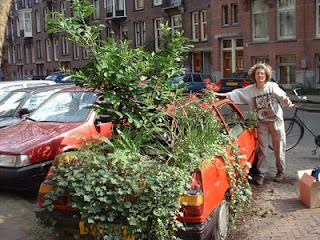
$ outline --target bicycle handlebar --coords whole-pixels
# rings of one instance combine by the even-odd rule
[[[300,100],[308,101],[307,96],[300,96],[297,91],[302,89],[300,88],[295,88],[293,91],[294,93],[299,99]]]

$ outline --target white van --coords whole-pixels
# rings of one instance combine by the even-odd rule
[[[15,81],[1,81],[0,84],[0,100],[4,98],[8,93],[14,90],[24,88],[41,86],[52,85],[57,84],[53,81],[43,80],[17,80]]]

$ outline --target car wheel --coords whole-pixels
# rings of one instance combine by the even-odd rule
[[[224,198],[222,202],[221,202],[218,214],[218,218],[216,224],[215,231],[214,235],[212,239],[219,240],[224,240],[227,238],[229,223],[229,207],[227,202]]]

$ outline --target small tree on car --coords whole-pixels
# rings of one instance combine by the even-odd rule
[[[119,238],[124,235],[133,236],[137,239],[175,239],[176,229],[184,227],[177,219],[180,213],[180,195],[184,193],[190,185],[191,173],[202,161],[216,155],[226,154],[224,147],[231,142],[221,131],[221,123],[213,116],[210,107],[211,101],[215,101],[214,94],[208,94],[206,100],[189,100],[185,108],[186,99],[181,97],[182,90],[178,86],[169,84],[172,79],[183,71],[184,55],[190,48],[181,32],[174,31],[166,25],[162,25],[161,48],[158,52],[147,53],[142,48],[130,49],[128,41],[116,41],[110,38],[106,41],[98,40],[101,30],[105,27],[95,22],[87,22],[94,11],[87,0],[83,1],[74,1],[72,6],[73,17],[67,18],[61,14],[54,12],[55,18],[48,19],[49,33],[64,32],[67,38],[85,49],[90,57],[90,63],[80,70],[72,73],[79,80],[79,84],[101,90],[101,102],[96,106],[97,112],[103,114],[107,113],[114,124],[114,139],[101,138],[103,145],[94,145],[89,149],[61,155],[54,162],[54,171],[51,177],[59,191],[52,191],[47,194],[46,209],[53,210],[57,198],[62,195],[71,195],[70,207],[79,210],[74,213],[86,226],[94,225],[96,239],[112,239]],[[140,84],[145,79],[151,80],[146,84]],[[119,224],[128,226],[119,229]]]

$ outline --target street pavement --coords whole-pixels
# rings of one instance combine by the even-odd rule
[[[273,181],[276,172],[274,160],[272,154],[268,157],[269,171],[264,185],[258,186],[251,184],[253,192],[253,201],[251,209],[239,215],[236,227],[231,233],[227,240],[250,239],[256,240],[273,239],[285,240],[292,239],[320,239],[320,208],[310,209],[305,206],[300,200],[299,183],[297,172],[299,170],[313,168],[320,164],[319,150],[317,155],[314,156],[310,153],[314,146],[308,143],[301,141],[301,143],[291,151],[287,152],[287,170],[285,180],[281,183],[277,183]],[[36,202],[36,194],[23,194],[14,192],[0,191],[0,240],[49,240],[44,230],[38,226],[33,209]],[[320,101],[320,96],[311,95],[307,97],[311,100]],[[288,91],[288,96],[295,102],[298,100]],[[314,114],[315,120],[319,121],[319,115]],[[312,136],[306,136],[303,138],[311,138]]]

